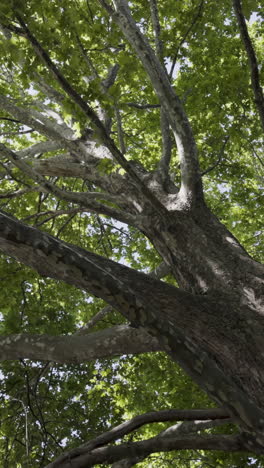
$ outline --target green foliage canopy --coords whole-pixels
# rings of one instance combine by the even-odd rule
[[[125,145],[127,160],[139,162],[150,172],[157,169],[162,151],[159,103],[148,78],[136,55],[106,11],[95,1],[4,1],[0,5],[1,36],[0,79],[0,93],[23,109],[34,109],[33,117],[69,138],[82,138],[88,126],[100,145],[100,136],[85,115],[61,87],[26,38],[18,18],[22,16],[27,26],[74,89],[98,113],[103,110],[112,121],[111,136],[118,146]],[[235,15],[230,1],[194,0],[176,1],[164,0],[159,4],[160,38],[164,63],[191,122],[198,148],[206,200],[212,210],[257,261],[264,259],[263,230],[263,130],[256,115],[247,56],[240,39]],[[212,406],[208,398],[183,372],[162,353],[129,356],[74,365],[52,363],[45,372],[43,362],[25,359],[3,363],[0,387],[0,451],[3,467],[44,466],[60,453],[61,449],[75,447],[124,420],[148,411],[169,408],[199,408]],[[145,272],[153,270],[161,261],[156,251],[139,231],[105,215],[77,208],[74,203],[43,190],[30,177],[1,156],[0,163],[1,186],[0,191],[1,208],[17,217],[65,241],[70,242]],[[57,281],[41,277],[31,270],[3,256],[0,265],[1,290],[0,305],[2,335],[19,333],[63,335],[74,334],[105,305],[102,300]],[[62,150],[53,148],[42,157],[41,150],[28,157],[26,149],[37,143],[46,142],[47,137],[14,117],[6,106],[1,106],[0,120],[1,138],[33,168],[38,158],[47,159],[60,155]],[[142,467],[262,466],[261,456],[255,461],[239,454],[221,454],[186,451],[176,457],[175,453],[151,457],[141,463]],[[263,64],[263,10],[259,1],[249,0],[243,2],[244,13],[259,62]],[[132,1],[130,5],[133,17],[154,48],[155,34],[151,18],[149,1]],[[93,182],[79,178],[50,176],[49,180],[59,188],[71,192],[100,191]],[[120,165],[105,156],[98,164],[98,171],[105,177],[124,173]],[[141,440],[154,435],[167,426],[160,423],[155,426],[145,426],[127,440]],[[92,331],[124,323],[124,317],[112,310]],[[178,151],[173,146],[170,173],[177,186],[180,179]],[[109,89],[104,85],[114,64],[120,65],[117,75]],[[25,451],[25,412],[21,400],[27,407],[27,424],[30,452]],[[167,276],[165,280],[174,284],[173,277]],[[120,118],[122,125],[122,144],[119,127]],[[105,201],[111,209],[114,205],[111,200]],[[221,432],[222,428],[215,428],[210,433]]]

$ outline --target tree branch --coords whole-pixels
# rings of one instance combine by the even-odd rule
[[[201,423],[197,425],[197,421],[206,421],[208,428],[208,419],[212,425],[214,422],[217,425],[230,422],[230,418],[228,414],[224,409],[218,408],[211,408],[213,409],[191,410],[170,410],[154,411],[139,415],[115,427],[93,439],[79,447],[64,453],[53,462],[54,466],[63,466],[63,462],[76,458],[76,457],[92,451],[98,448],[115,441],[134,431],[147,424],[158,422],[181,421],[191,421],[197,431],[204,427]],[[183,433],[181,424],[178,425],[163,431],[152,439],[156,439],[167,436],[169,431],[173,431],[170,435],[174,436],[178,433]],[[52,463],[50,468],[53,468]]]
[[[48,68],[52,74],[67,94],[78,106],[90,120],[96,129],[99,138],[109,150],[118,163],[122,166],[134,181],[136,185],[145,198],[150,202],[154,209],[160,213],[166,214],[166,209],[145,185],[137,175],[133,168],[116,146],[114,142],[109,136],[105,127],[91,107],[82,98],[70,84],[51,60],[48,54],[39,43],[28,28],[20,15],[17,13],[17,18],[25,33],[25,35],[33,47],[36,53]]]
[[[116,219],[122,222],[130,224],[135,222],[134,216],[119,210],[110,207],[97,202],[96,199],[99,199],[109,201],[116,203],[120,202],[120,197],[111,194],[99,192],[87,192],[83,193],[75,192],[71,192],[61,189],[52,183],[48,181],[41,175],[17,156],[17,154],[12,151],[3,144],[0,144],[0,152],[4,155],[16,166],[41,186],[46,191],[55,195],[59,198],[63,200],[78,204],[82,207],[86,207],[90,211],[107,215]]]
[[[159,104],[139,104],[135,102],[129,102],[125,103],[121,103],[126,105],[128,105],[127,106],[135,108],[144,110],[148,109],[152,109],[159,108],[162,106]]]
[[[221,349],[228,349],[228,357],[236,353],[236,344],[232,330],[237,324],[236,305],[227,295],[221,303],[209,297],[197,296],[178,289],[163,282],[155,280],[144,274],[93,253],[59,240],[34,228],[25,225],[2,211],[0,217],[0,250],[36,270],[42,275],[54,278],[76,286],[100,297],[119,311],[136,327],[142,327],[153,336],[157,337],[161,345],[219,405],[224,405],[248,433],[253,432],[261,443],[264,431],[264,411],[248,398],[251,387],[254,383],[254,374],[250,374],[250,380],[240,380],[238,386],[231,365],[231,374],[225,354],[221,354]],[[229,331],[223,336],[215,326],[215,316],[224,317],[228,314]],[[244,362],[248,362],[247,350],[239,349],[240,371],[242,372]],[[210,344],[204,341],[205,333],[210,333],[212,338]],[[256,355],[261,355],[263,349],[258,342],[256,346]],[[220,358],[223,362],[223,370],[218,363]],[[219,349],[215,360],[215,345]],[[247,329],[243,328],[243,333],[247,334]],[[230,315],[229,310],[235,312]]]
[[[197,22],[201,14],[204,2],[204,0],[201,0],[200,4],[199,4],[197,12],[193,18],[193,19],[190,25],[187,29],[183,36],[178,45],[175,53],[173,58],[171,68],[169,74],[169,79],[171,80],[173,76],[173,74],[177,60],[180,48],[183,45],[187,38],[189,34]]]
[[[170,131],[170,127],[165,108],[161,105],[160,118],[160,122],[162,137],[162,156],[158,166],[158,170],[161,176],[161,179],[164,185],[168,178],[169,172],[169,168],[171,157],[172,144],[171,140]],[[161,29],[160,25],[158,9],[157,2],[156,0],[149,0],[150,2],[151,15],[154,33],[156,50],[157,55],[160,61],[163,65],[164,70],[166,71],[163,61],[163,45],[160,36]]]
[[[82,327],[72,336],[87,335],[93,327],[107,315],[113,311],[113,309],[111,306],[107,305],[96,314]],[[150,276],[154,278],[159,279],[165,276],[170,273],[170,269],[163,261],[157,268],[149,273],[149,277]],[[131,331],[131,327],[123,326],[108,329],[109,334],[112,330],[114,333],[112,340],[118,345],[120,338],[120,331],[122,333],[121,327],[126,327],[127,333],[126,340],[130,340]],[[139,335],[139,342],[143,338],[144,343],[143,347],[148,345],[150,339],[154,347],[153,349],[149,349],[149,351],[156,351],[155,346],[155,339],[152,338],[143,331],[143,337],[140,334],[140,332],[138,329]],[[44,370],[40,375],[44,376],[52,364],[53,361],[49,361],[46,365]],[[97,335],[97,340],[100,352],[102,352],[101,343],[101,336]],[[135,354],[129,351],[128,347],[123,353],[120,350],[120,354]],[[132,342],[136,342],[135,337],[136,336],[132,336]],[[157,351],[160,345],[156,341]],[[102,339],[104,339],[105,334],[102,334]],[[90,360],[89,354],[87,360]],[[57,349],[56,345],[53,350]],[[109,352],[112,348],[110,345]]]
[[[261,86],[260,81],[259,69],[257,59],[253,45],[249,35],[247,27],[240,0],[233,0],[233,7],[236,15],[241,38],[245,48],[248,58],[251,74],[251,85],[254,93],[255,101],[256,106],[258,111],[261,123],[263,129],[264,131],[264,99],[263,90]]]
[[[169,122],[165,110],[161,107],[161,113],[160,117],[162,137],[162,155],[158,166],[158,170],[161,176],[162,181],[164,184],[168,180],[169,174],[169,170],[171,158],[172,150],[172,143],[171,139]]]
[[[185,207],[191,207],[197,200],[202,198],[202,186],[199,168],[197,149],[191,127],[180,100],[173,90],[166,73],[149,44],[147,40],[136,25],[131,16],[126,0],[114,0],[115,9],[109,6],[106,0],[99,0],[101,4],[112,17],[118,25],[140,59],[165,110],[175,138],[181,163],[181,170],[182,182],[179,196]]]
[[[226,145],[230,137],[228,136],[226,137],[225,137],[224,141],[220,150],[219,153],[217,161],[211,166],[207,169],[201,173],[201,176],[203,176],[210,172],[216,167],[218,166],[221,161],[222,158],[225,150]]]
[[[184,436],[161,438],[156,437],[144,441],[131,443],[126,443],[115,446],[97,448],[89,453],[85,453],[79,456],[60,462],[55,461],[46,466],[46,468],[75,468],[87,468],[102,463],[111,463],[129,457],[145,457],[152,453],[173,451],[178,450],[219,450],[228,452],[247,451],[240,436],[227,436],[223,435],[203,436],[193,435],[195,436]]]
[[[144,208],[144,204],[145,200],[140,196],[137,189],[131,180],[127,175],[122,175],[117,172],[113,172],[109,175],[100,173],[100,159],[89,155],[85,159],[85,154],[80,156],[79,161],[67,154],[50,158],[33,160],[33,166],[39,174],[47,176],[61,176],[78,178],[82,178],[86,184],[90,182],[101,190],[95,193],[101,194],[96,198],[103,198],[103,193],[109,194],[113,201],[121,209],[115,215],[122,214],[128,219],[125,223],[132,225],[136,225]],[[111,207],[113,211],[113,207],[108,206],[108,211]],[[127,221],[130,216],[130,222]],[[116,216],[112,215],[113,219]]]
[[[155,338],[152,337],[142,329],[136,329],[126,325],[121,325],[87,334],[77,333],[70,336],[58,336],[44,335],[22,334],[0,336],[0,361],[19,359],[27,359],[48,361],[52,361],[58,363],[79,363],[96,360],[102,358],[109,358],[126,354],[139,354],[149,352],[162,351],[162,347]]]
[[[48,140],[46,141],[40,142],[33,145],[22,150],[17,151],[17,155],[21,158],[25,158],[29,159],[34,157],[36,155],[42,154],[48,152],[55,151],[60,149],[64,147],[63,146],[60,142],[56,141]]]
[[[115,114],[117,126],[117,130],[119,143],[120,149],[123,154],[125,154],[126,150],[124,138],[123,133],[122,125],[122,121],[120,112],[119,108],[118,103],[115,103],[114,110],[115,108]]]
[[[158,9],[157,2],[156,0],[149,0],[150,6],[152,23],[154,32],[155,42],[156,51],[160,61],[162,62],[163,58],[163,45],[160,36],[161,29],[160,25]]]
[[[48,138],[60,143],[64,148],[65,144],[65,139],[62,135],[60,131],[59,134],[54,127],[52,121],[49,121],[49,125],[44,124],[36,119],[28,109],[21,109],[19,106],[15,105],[13,100],[3,95],[0,95],[0,106],[4,109],[9,113],[15,117],[18,117],[20,121],[29,127],[34,129],[40,133],[40,134],[44,135]]]
[[[43,93],[45,95],[53,102],[55,102],[59,104],[59,105],[63,105],[63,104],[65,100],[65,96],[47,83],[45,81],[42,76],[36,72],[35,71],[34,76],[36,79],[36,83],[37,85]]]
[[[37,218],[44,216],[48,216],[48,218],[46,218],[42,221],[38,221],[34,224],[37,226],[40,226],[53,219],[56,217],[66,215],[71,215],[69,216],[75,215],[78,213],[86,212],[88,210],[83,208],[75,208],[77,209],[59,210],[49,210],[42,212],[38,212],[23,218],[22,221],[26,221],[35,218],[39,219]]]
[[[94,316],[89,320],[87,324],[83,326],[80,330],[78,330],[76,334],[80,335],[87,334],[91,328],[95,326],[97,322],[101,320],[108,314],[113,311],[112,307],[108,305],[102,309]],[[170,273],[170,267],[163,262],[161,264],[157,266],[154,270],[147,274],[151,277],[156,279],[160,279],[166,276]]]
[[[113,310],[113,308],[109,305],[107,305],[98,312],[82,327],[75,333],[78,335],[86,335],[90,330],[92,328],[107,315],[111,313]]]
[[[0,199],[11,199],[22,196],[23,195],[27,193],[34,192],[38,192],[42,190],[38,187],[28,187],[30,188],[21,189],[13,192],[5,193],[0,193]]]
[[[95,160],[95,164],[89,164],[84,160],[78,161],[67,154],[63,155],[57,156],[51,158],[34,160],[33,166],[36,170],[39,173],[46,176],[53,176],[66,177],[81,178],[84,180],[90,181],[92,182],[104,190],[108,191],[113,185],[111,179],[113,179],[113,175],[109,176],[105,176],[99,173],[96,169],[96,165],[99,162]],[[114,174],[114,178],[117,179],[120,184],[119,186],[122,187],[122,177],[117,174]]]

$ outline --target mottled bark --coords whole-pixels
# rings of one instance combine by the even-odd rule
[[[142,329],[136,329],[123,324],[112,328],[88,334],[65,336],[35,335],[29,334],[6,335],[0,337],[0,361],[24,358],[33,360],[54,361],[58,363],[79,363],[107,357],[108,358],[125,354],[137,354],[162,350],[161,346],[156,339],[148,334]]]
[[[52,193],[54,197],[76,204],[81,209],[110,216],[139,229],[150,240],[177,281],[179,289],[76,246],[68,244],[20,222],[4,212],[0,212],[0,250],[34,269],[40,274],[69,283],[103,299],[131,322],[132,327],[116,328],[115,336],[111,330],[80,337],[39,337],[18,335],[1,339],[2,358],[31,358],[55,360],[59,362],[80,362],[92,358],[151,349],[162,349],[181,365],[204,390],[238,423],[244,434],[240,436],[230,437],[217,436],[207,437],[194,436],[160,437],[142,442],[111,447],[97,447],[89,453],[85,450],[70,460],[70,467],[85,467],[100,463],[111,463],[125,458],[139,459],[154,451],[165,451],[182,449],[249,450],[264,454],[264,422],[263,371],[264,341],[263,291],[264,273],[263,267],[252,259],[234,237],[214,216],[205,205],[196,145],[191,127],[180,100],[176,94],[160,61],[162,53],[156,2],[151,2],[158,58],[134,21],[125,0],[113,0],[114,9],[104,0],[99,0],[123,32],[142,64],[162,105],[161,126],[163,141],[163,153],[157,171],[149,172],[136,162],[126,160],[111,138],[104,123],[64,76],[27,26],[22,17],[18,16],[21,28],[10,26],[9,30],[26,38],[67,95],[91,121],[101,141],[99,147],[95,131],[88,129],[79,139],[67,125],[46,116],[44,104],[20,107],[11,99],[0,95],[0,106],[9,114],[49,139],[16,153],[2,144],[0,148],[1,154],[33,180],[33,185],[29,190],[42,190]],[[97,190],[77,193],[61,189],[45,179],[45,175],[80,178],[95,185]],[[168,179],[171,147],[169,127],[174,133],[181,165],[181,184],[179,189]],[[126,176],[118,172],[103,175],[97,167],[103,157],[125,168]],[[61,155],[36,161],[37,154],[61,149]],[[89,349],[89,339],[94,345],[94,350]],[[131,342],[124,342],[124,329],[127,337]],[[49,87],[48,95],[54,92]],[[60,104],[60,95],[55,98]]]
[[[163,258],[171,268],[181,288],[200,294],[214,295],[223,292],[224,294],[228,293],[237,298],[241,305],[248,305],[261,312],[264,306],[264,269],[262,265],[252,259],[234,237],[205,206],[188,213],[171,210],[167,220],[156,218],[154,214],[144,217],[145,222],[141,229],[147,235]],[[175,205],[179,195],[175,195]],[[172,197],[168,196],[172,203]]]
[[[146,37],[142,34],[131,16],[126,0],[114,0],[114,9],[104,0],[100,0],[100,2],[120,28],[123,34],[130,43],[144,67],[147,73],[166,114],[174,135],[177,146],[181,164],[181,186],[180,190],[182,205],[186,207],[192,207],[202,200],[203,196],[201,178],[199,168],[197,149],[192,130],[180,100],[170,83],[164,68],[161,64],[150,45]]]
[[[218,294],[202,295],[195,295],[176,288],[95,254],[58,240],[33,228],[29,227],[2,213],[0,217],[0,246],[1,250],[35,269],[41,274],[65,281],[101,297],[118,310],[137,327],[142,327],[152,335],[156,337],[165,350],[220,404],[225,406],[246,431],[257,433],[257,439],[261,444],[264,431],[263,390],[263,361],[264,347],[263,343],[264,319],[255,309],[245,304],[241,304],[236,294],[219,290]],[[176,232],[181,238],[182,232],[176,229],[174,242],[177,246]]]

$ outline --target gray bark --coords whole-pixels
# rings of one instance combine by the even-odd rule
[[[139,164],[126,160],[111,138],[104,124],[66,79],[20,17],[21,28],[11,26],[9,30],[27,38],[40,58],[67,95],[91,121],[101,139],[100,147],[93,134],[76,139],[71,129],[46,116],[44,107],[40,104],[38,110],[18,107],[13,100],[0,96],[0,105],[6,112],[49,139],[16,154],[5,146],[0,146],[1,154],[33,180],[32,190],[43,190],[89,211],[107,215],[137,228],[150,240],[177,281],[179,289],[76,246],[68,244],[23,223],[4,212],[0,212],[0,248],[2,252],[31,267],[39,273],[73,285],[103,299],[131,322],[132,327],[118,327],[113,338],[113,329],[86,336],[58,337],[14,336],[1,339],[2,358],[34,357],[65,362],[72,358],[76,362],[98,357],[115,355],[121,352],[140,352],[152,349],[163,349],[187,371],[200,386],[238,423],[244,434],[240,436],[228,437],[219,436],[207,437],[194,436],[161,437],[142,442],[112,447],[98,447],[89,453],[85,452],[70,460],[70,467],[91,466],[96,463],[111,463],[125,458],[139,459],[154,451],[165,451],[182,449],[249,450],[264,454],[264,411],[263,388],[264,327],[263,308],[264,269],[248,255],[231,233],[216,219],[205,205],[196,146],[191,127],[180,100],[171,85],[162,64],[135,23],[125,0],[114,0],[115,10],[104,0],[100,0],[130,43],[145,69],[162,106],[163,155],[157,171],[148,172]],[[75,193],[64,191],[45,179],[45,175],[76,177],[92,182],[100,191]],[[181,185],[179,191],[168,178],[170,155],[169,124],[174,134],[181,163]],[[108,176],[101,174],[97,167],[99,160],[105,157],[126,170],[125,177],[116,172]],[[61,149],[62,155],[34,162],[33,167],[25,161],[51,149]],[[158,17],[155,7],[153,11],[158,52],[161,57]]]
[[[145,413],[130,420],[125,422],[79,447],[66,452],[60,456],[53,462],[49,464],[47,468],[63,467],[73,460],[77,462],[85,456],[91,455],[98,447],[102,447],[132,432],[146,424],[154,422],[176,421],[185,421],[169,428],[161,432],[156,436],[148,441],[152,441],[153,448],[150,452],[156,451],[156,444],[159,444],[160,439],[167,440],[180,436],[193,434],[199,431],[232,422],[225,410],[218,408],[213,408],[208,410],[171,410]],[[124,459],[112,466],[123,468],[132,466],[147,456],[149,452],[143,450],[141,456],[137,455],[125,460]],[[130,448],[137,447],[133,444],[130,444]]]
[[[137,354],[162,350],[161,346],[156,339],[148,334],[142,329],[136,329],[123,324],[112,328],[84,335],[59,336],[23,334],[0,336],[0,361],[11,360],[25,358],[35,360],[52,361],[60,363],[79,363],[107,357],[108,358],[125,354]]]
[[[264,347],[263,343],[264,321],[257,311],[237,301],[236,295],[219,291],[217,295],[194,295],[151,278],[144,274],[69,244],[65,243],[26,225],[2,213],[0,217],[0,246],[1,250],[37,270],[40,274],[60,279],[101,297],[118,310],[137,327],[143,327],[147,332],[156,337],[165,350],[186,369],[189,374],[220,404],[225,406],[235,418],[244,430],[256,433],[258,443],[262,443],[264,430],[263,389],[262,371]]]
[[[82,455],[72,458],[61,463],[55,461],[46,466],[46,468],[88,468],[100,463],[112,463],[118,460],[124,459],[126,457],[133,458],[147,456],[151,453],[190,449],[197,450],[219,450],[231,452],[243,451],[245,450],[241,436],[200,436],[196,435],[194,436],[159,438],[154,438],[139,442],[121,444],[117,446],[97,448],[90,453],[86,453]]]
[[[195,205],[202,197],[202,190],[197,150],[191,127],[179,98],[175,93],[170,83],[167,75],[164,69],[147,40],[136,25],[130,13],[126,0],[118,0],[114,1],[114,9],[111,8],[105,0],[99,0],[103,6],[110,14],[118,25],[126,38],[135,50],[138,57],[141,61],[161,102],[163,107],[167,114],[167,117],[173,131],[181,163],[181,176],[182,178],[180,191],[182,204],[189,207]]]

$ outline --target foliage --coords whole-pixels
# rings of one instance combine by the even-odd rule
[[[100,137],[85,115],[63,90],[24,36],[10,31],[8,24],[20,28],[16,13],[22,16],[30,30],[74,89],[96,111],[101,107],[112,120],[111,138],[120,146],[116,105],[121,116],[123,136],[127,160],[139,162],[149,171],[157,170],[162,150],[158,99],[140,62],[118,28],[98,2],[82,1],[1,1],[0,20],[2,26],[0,68],[0,92],[20,107],[33,109],[52,126],[58,123],[70,139],[82,137],[88,125],[100,146]],[[263,132],[256,114],[246,53],[239,38],[237,23],[229,1],[220,2],[187,0],[179,2],[164,0],[159,5],[164,60],[168,73],[172,72],[173,85],[184,104],[193,129],[198,147],[206,200],[212,210],[257,261],[264,259],[263,228]],[[3,467],[44,466],[60,454],[62,448],[76,447],[124,420],[155,409],[211,407],[212,403],[181,369],[161,352],[74,365],[53,364],[41,375],[46,363],[25,359],[1,364],[0,451]],[[83,207],[78,212],[74,203],[38,188],[37,183],[1,155],[0,165],[1,185],[1,208],[22,220],[59,238],[145,272],[153,270],[161,261],[155,249],[138,230],[104,214],[90,212]],[[43,277],[12,259],[2,256],[0,265],[1,295],[0,300],[1,334],[28,333],[67,335],[75,333],[105,305],[102,300],[61,282]],[[187,451],[180,453],[156,454],[138,464],[143,467],[213,467],[264,466],[260,456],[255,460],[245,455]],[[37,142],[46,141],[46,137],[14,117],[3,106],[0,117],[1,137],[6,144],[21,153],[31,168],[42,153],[27,158],[25,150]],[[260,63],[263,62],[263,13],[260,2],[246,0],[244,7],[249,29]],[[135,1],[130,2],[133,17],[153,46],[155,39],[148,1]],[[66,192],[101,192],[92,181],[74,177],[49,176],[49,181]],[[155,423],[127,436],[128,440],[143,440],[156,434],[167,427],[167,423]],[[105,157],[97,165],[101,175],[109,178],[124,171],[120,165]],[[125,319],[115,310],[95,325],[95,331],[123,323]],[[172,147],[171,177],[177,186],[180,180],[178,151]],[[120,67],[115,81],[108,90],[101,85],[117,62]],[[30,453],[25,452],[25,411],[21,401],[27,406],[27,424]],[[61,155],[60,148],[44,153],[43,160]],[[234,431],[233,426],[225,427],[225,433]],[[23,189],[20,197],[10,195]],[[106,200],[106,206],[115,207],[114,203]],[[174,279],[169,276],[164,280],[174,283]],[[208,429],[213,434],[223,429]]]

